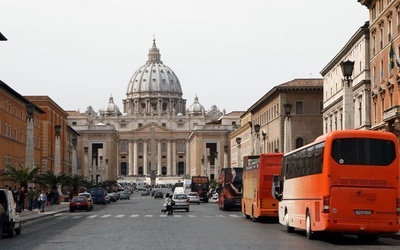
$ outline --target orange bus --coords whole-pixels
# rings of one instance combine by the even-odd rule
[[[276,190],[275,196],[279,201],[279,222],[286,227],[288,232],[293,232],[295,228],[306,230],[307,239],[315,238],[318,232],[324,231],[357,235],[360,239],[377,240],[380,234],[395,233],[399,231],[400,206],[399,191],[399,152],[398,139],[394,134],[387,132],[356,130],[345,130],[341,131],[335,131],[319,137],[312,143],[285,154],[282,163],[282,173],[281,178],[274,177],[273,189]]]
[[[272,195],[271,189],[272,187],[272,177],[275,175],[280,175],[283,153],[272,153],[270,154],[264,154],[253,156],[248,156],[244,157],[243,180],[242,207],[242,212],[246,218],[251,218],[253,222],[265,217],[278,217],[278,202]]]

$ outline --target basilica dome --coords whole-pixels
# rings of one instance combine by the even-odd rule
[[[121,115],[120,111],[118,107],[118,106],[114,103],[112,95],[109,99],[109,101],[101,111],[101,115],[106,116],[110,116]]]
[[[145,65],[138,68],[131,78],[129,82],[126,94],[126,99],[124,100],[125,110],[129,113],[135,114],[136,113],[147,114],[152,113],[164,113],[173,112],[176,114],[185,112],[185,102],[182,98],[182,88],[179,80],[171,68],[170,68],[161,61],[161,56],[154,39],[153,40],[153,44],[148,54],[148,59]]]
[[[205,110],[202,104],[199,103],[199,98],[198,100],[197,94],[194,101],[194,103],[189,107],[188,111],[190,115],[203,115],[205,112]]]

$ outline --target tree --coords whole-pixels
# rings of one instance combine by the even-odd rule
[[[65,184],[66,176],[64,173],[59,173],[57,176],[54,172],[50,171],[47,171],[47,172],[38,176],[38,182],[47,186],[54,190],[58,188],[58,186],[63,186],[61,185]]]
[[[2,180],[5,180],[12,181],[15,183],[17,183],[27,191],[28,185],[30,183],[36,182],[40,169],[39,165],[38,165],[33,168],[25,167],[20,164],[20,165],[15,167],[11,166],[7,166],[5,167],[5,171],[0,174]]]
[[[70,196],[72,196],[80,192],[83,187],[88,188],[90,187],[89,183],[90,184],[83,175],[75,174],[72,176],[66,176],[65,179],[64,185],[70,188]]]
[[[108,189],[112,188],[110,189],[112,189],[113,186],[118,186],[118,182],[115,180],[106,180],[103,182],[101,182],[97,185],[101,187],[102,187],[107,190]]]

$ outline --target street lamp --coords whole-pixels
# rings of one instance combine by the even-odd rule
[[[61,148],[60,137],[61,125],[56,125],[54,126],[55,132],[55,159],[54,172],[57,176],[61,171]]]
[[[348,61],[342,61],[340,64],[344,78],[343,82],[347,83],[344,83],[343,92],[344,90],[342,101],[343,99],[343,115],[344,113],[343,120],[343,127],[345,130],[354,128],[354,117],[353,100],[352,77],[354,66],[354,61],[346,60]]]
[[[35,106],[33,103],[28,103],[27,105],[26,103],[26,107],[27,117],[29,118],[33,118],[33,117]]]
[[[255,155],[258,155],[259,153],[259,138],[260,124],[255,124],[254,126],[254,130],[256,134],[255,143]]]
[[[284,106],[285,111],[285,115],[284,134],[284,152],[287,152],[291,150],[291,146],[290,148],[291,142],[291,133],[292,135],[291,126],[291,121],[290,117],[292,106],[293,105],[289,103],[285,103]]]
[[[266,153],[267,149],[266,151],[266,144],[267,134],[263,129],[262,133],[263,141],[263,153]]]
[[[237,167],[239,167],[240,163],[240,158],[241,142],[241,137],[237,137],[236,139],[237,147]]]
[[[352,84],[352,80],[351,78],[353,73],[354,65],[355,62],[353,61],[348,60],[346,61],[342,61],[340,64],[344,78],[350,88],[351,82]]]
[[[27,123],[27,128],[26,135],[27,135],[25,163],[26,163],[26,167],[31,168],[29,169],[33,168],[34,162],[34,141],[33,143],[34,137],[34,113],[35,105],[32,103],[28,103],[27,105],[26,103]]]
[[[284,105],[285,113],[285,117],[290,118],[291,111],[292,107],[292,104],[288,103],[285,103]]]

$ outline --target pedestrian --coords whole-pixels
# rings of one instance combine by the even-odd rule
[[[29,186],[29,190],[27,195],[28,197],[28,210],[31,211],[33,210],[34,204],[33,206],[34,202],[35,193],[34,191],[31,186],[30,188]]]
[[[3,232],[4,223],[6,216],[5,206],[4,206],[2,202],[0,204],[0,239],[2,238]]]
[[[160,211],[165,214],[167,211],[168,213],[168,207],[167,206],[169,197],[169,193],[167,193],[166,196],[165,203],[163,205],[163,209]]]
[[[169,197],[167,203],[167,207],[168,215],[173,215],[173,204],[174,202],[172,198],[173,198],[173,195],[169,195]]]
[[[33,209],[37,210],[39,207],[39,194],[40,196],[39,190],[35,189],[37,188],[35,187],[33,188],[34,192],[34,195],[35,193],[34,198],[33,205]]]
[[[47,200],[47,197],[44,191],[45,190],[42,190],[40,196],[39,195],[40,206],[41,212],[44,212]]]

